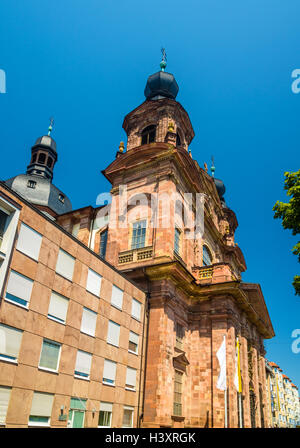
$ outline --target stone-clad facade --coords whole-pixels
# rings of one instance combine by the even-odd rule
[[[0,402],[0,426],[13,427],[26,427],[31,425],[30,416],[34,393],[45,393],[53,397],[50,418],[48,425],[52,427],[74,426],[74,418],[71,422],[72,402],[77,400],[85,405],[82,427],[97,427],[99,423],[99,414],[101,403],[109,403],[112,407],[111,427],[123,427],[124,409],[132,413],[132,426],[137,426],[137,421],[142,392],[139,386],[143,385],[142,376],[143,364],[141,360],[144,344],[143,337],[143,325],[145,306],[145,293],[122,275],[83,244],[30,204],[1,184],[0,189],[0,206],[2,210],[11,205],[10,214],[18,213],[16,228],[13,237],[14,242],[9,251],[4,243],[0,248],[2,259],[10,258],[1,287],[0,318],[0,397],[8,396],[8,403]],[[33,281],[32,293],[27,307],[9,298],[7,292],[8,279],[12,270]],[[18,248],[20,229],[24,224],[41,236],[41,244],[37,258],[33,259]],[[44,339],[60,345],[60,354],[57,370],[41,367],[41,352]],[[65,323],[54,320],[50,317],[49,305],[53,291],[68,300]],[[71,280],[56,272],[58,255],[61,249],[74,257],[74,272]],[[88,378],[80,378],[74,374],[78,350],[91,355],[90,373]],[[3,328],[21,332],[21,340],[14,360],[6,343]],[[106,359],[116,362],[115,385],[104,384],[103,379],[104,363]],[[94,313],[96,318],[94,334],[89,334],[81,327],[84,308]],[[102,277],[99,291],[94,293],[87,291],[87,280],[90,269]],[[119,343],[114,345],[107,342],[109,320],[120,326]],[[112,289],[115,285],[124,292],[122,305],[119,309],[111,304]],[[129,390],[126,386],[127,367],[136,370],[136,383],[135,390]],[[138,338],[138,349],[136,354],[129,350],[129,335],[132,331]],[[132,316],[132,303],[134,297],[141,305],[140,320]],[[7,228],[4,233],[3,244],[6,236]],[[4,267],[3,260],[0,269]]]
[[[52,390],[59,385],[52,425],[60,425],[55,416],[61,403],[67,408],[71,396],[87,397],[90,413],[85,426],[94,426],[92,399],[99,406],[101,401],[113,403],[114,409],[112,426],[122,426],[122,414],[128,405],[134,408],[134,426],[151,427],[225,427],[225,394],[216,387],[220,369],[216,355],[225,335],[227,370],[227,414],[229,427],[268,427],[270,414],[266,383],[264,339],[273,337],[274,333],[260,285],[241,281],[246,265],[242,252],[235,240],[235,231],[238,225],[235,214],[224,201],[225,187],[223,182],[201,168],[188,149],[195,134],[188,114],[176,100],[178,87],[172,74],[161,72],[149,78],[145,91],[146,101],[125,117],[123,126],[128,138],[126,152],[122,143],[113,162],[102,172],[111,184],[111,205],[84,208],[55,216],[55,224],[39,215],[36,224],[48,245],[38,263],[24,267],[21,260],[18,265],[24,274],[34,279],[37,274],[43,275],[42,286],[47,297],[40,316],[23,318],[22,329],[31,328],[38,346],[43,337],[52,338],[55,331],[46,315],[51,287],[74,301],[71,328],[57,334],[61,343],[69,346],[62,364],[66,385],[61,385],[56,375]],[[65,283],[55,272],[55,259],[59,246],[77,258],[73,284]],[[78,311],[89,299],[90,308],[99,314],[95,342],[80,335]],[[93,353],[93,359],[90,383],[73,378],[76,348]],[[119,377],[113,392],[98,380],[105,357],[118,362]],[[104,277],[99,301],[84,291],[87,273],[90,267]],[[121,329],[120,348],[110,347],[105,341],[108,319],[119,323]],[[117,311],[109,305],[112,283],[125,291],[123,312]],[[43,387],[44,373],[39,372],[36,353],[35,364],[30,366],[37,382],[25,386],[29,405],[34,387]],[[128,352],[128,335],[130,330],[139,335],[141,348],[137,357]],[[133,296],[140,302],[146,316],[136,323],[129,310]],[[235,385],[237,337],[239,341],[242,390],[239,398]],[[125,383],[127,366],[137,370],[136,392],[126,390]],[[2,300],[2,316],[7,316],[6,307],[11,306]],[[14,254],[12,267],[22,255]],[[28,413],[23,415],[22,424],[27,425]],[[27,358],[33,358],[35,354],[27,352]],[[39,319],[47,323],[46,327],[39,323]],[[7,422],[13,423],[9,413]],[[17,370],[24,367],[8,366]]]

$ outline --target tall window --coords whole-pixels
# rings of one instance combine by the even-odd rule
[[[3,238],[6,225],[7,217],[8,219],[8,214],[3,211],[0,208],[0,247],[1,249],[1,245]]]
[[[105,359],[104,362],[103,379],[103,383],[109,385],[114,386],[115,384],[116,370],[117,364],[114,362],[110,360]]]
[[[50,301],[48,312],[48,318],[64,324],[66,320],[66,318],[68,307],[69,301],[68,299],[53,291],[52,290]]]
[[[176,139],[176,144],[177,148],[179,146],[181,146],[181,140],[179,135],[177,132]]]
[[[30,227],[23,223],[21,223],[19,235],[17,244],[16,248],[21,252],[37,261],[38,259],[42,241],[42,235]]]
[[[181,350],[183,349],[183,345],[184,329],[179,323],[176,323],[176,347]]]
[[[122,310],[123,298],[124,291],[117,287],[118,286],[113,285],[112,289],[111,304],[117,308],[121,310]]]
[[[117,347],[119,346],[120,329],[120,325],[112,321],[110,321],[108,322],[108,326],[107,343],[108,343]]]
[[[177,416],[181,416],[182,414],[182,391],[183,373],[177,370],[175,370],[174,389],[174,415]]]
[[[174,250],[177,255],[181,254],[180,253],[180,234],[181,234],[180,230],[176,227],[175,228],[174,246]]]
[[[97,313],[96,313],[89,309],[85,308],[83,310],[81,325],[81,332],[82,332],[91,336],[95,336],[96,325],[97,317]]]
[[[123,421],[122,427],[125,428],[129,428],[133,426],[133,418],[134,408],[129,406],[124,406]]]
[[[91,354],[80,350],[77,350],[77,355],[75,369],[75,377],[80,378],[89,379],[91,366],[92,356]]]
[[[105,259],[107,243],[108,235],[108,231],[106,228],[105,230],[101,232],[100,237],[100,246],[99,255],[103,258]]]
[[[39,365],[40,368],[48,370],[57,372],[58,368],[60,353],[61,345],[53,341],[51,341],[44,339],[43,342]]]
[[[11,388],[7,387],[0,386],[0,425],[5,425],[6,420],[6,416],[10,398],[11,390]]]
[[[134,368],[127,367],[126,377],[126,381],[125,388],[131,390],[135,391],[136,385],[136,373],[137,373],[136,369],[132,369]]]
[[[142,132],[141,137],[142,135],[141,144],[142,145],[143,145],[151,143],[155,141],[156,133],[156,126],[154,125],[153,125],[146,127]]]
[[[128,351],[135,354],[138,354],[138,348],[139,336],[135,333],[131,331],[130,330],[129,337],[129,342]]]
[[[132,240],[131,249],[134,249],[141,248],[145,247],[146,227],[146,220],[142,220],[142,221],[135,222],[133,225]]]
[[[41,153],[39,154],[38,163],[44,164],[46,160],[46,155],[45,153]]]
[[[212,264],[212,257],[210,252],[207,246],[204,245],[203,248],[203,266],[208,266]]]
[[[89,267],[88,273],[86,290],[99,297],[100,296],[100,292],[101,286],[102,276],[91,269]]]
[[[56,267],[56,272],[71,281],[72,281],[74,269],[75,262],[75,258],[60,248],[59,250]]]
[[[104,428],[108,428],[111,427],[112,411],[113,405],[112,403],[102,402],[100,404],[99,420],[98,423],[98,427]]]
[[[7,361],[16,362],[18,358],[21,342],[23,331],[14,328],[0,323],[0,359],[3,359]],[[1,402],[0,405],[1,408]]]
[[[15,271],[11,271],[10,274],[7,286],[6,295],[6,300],[11,301],[20,305],[27,308],[30,300],[33,284],[33,280],[30,279],[20,274]]]

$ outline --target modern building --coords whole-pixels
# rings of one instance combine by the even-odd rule
[[[179,88],[173,75],[165,71],[166,63],[161,61],[161,70],[148,78],[145,90],[145,101],[125,117],[123,127],[127,135],[126,151],[122,141],[113,162],[102,172],[112,185],[110,205],[72,210],[68,198],[52,184],[53,166],[57,157],[55,141],[49,135],[41,137],[32,150],[32,158],[26,174],[0,185],[4,212],[12,218],[2,226],[4,254],[0,279],[2,287],[0,317],[7,343],[2,359],[0,383],[2,421],[8,426],[42,425],[177,427],[224,427],[226,414],[229,427],[269,427],[270,405],[266,380],[264,340],[274,337],[274,333],[260,285],[241,281],[246,267],[244,257],[234,237],[238,222],[235,214],[226,203],[224,183],[205,167],[201,168],[188,149],[195,134],[188,114],[176,98]],[[220,369],[216,354],[225,337],[226,344],[227,380],[226,401],[224,391],[216,388]],[[235,384],[237,338],[239,342],[241,392],[237,391]]]
[[[266,362],[267,382],[268,393],[271,412],[270,417],[271,427],[283,427],[294,428],[299,426],[299,413],[300,415],[298,387],[297,387],[288,376],[282,373],[282,369],[275,362]]]

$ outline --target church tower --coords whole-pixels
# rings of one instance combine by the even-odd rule
[[[246,268],[244,257],[233,236],[238,225],[235,213],[227,206],[224,199],[225,187],[222,181],[214,178],[214,166],[211,175],[193,159],[189,146],[195,134],[187,112],[176,99],[179,88],[173,75],[165,71],[167,61],[163,58],[160,71],[148,77],[145,92],[145,101],[125,117],[123,127],[127,135],[126,153],[122,144],[115,160],[102,172],[112,184],[112,202],[108,235],[106,259],[147,291],[149,299],[144,398],[141,410],[140,425],[146,427],[225,427],[225,393],[216,387],[219,370],[216,354],[225,336],[227,365],[227,408],[228,426],[263,426],[267,405],[263,339],[274,337],[274,332],[259,284],[242,283],[241,274]],[[238,337],[240,344],[242,391],[240,397],[234,385],[236,342]],[[195,231],[195,224],[200,207],[200,227]]]

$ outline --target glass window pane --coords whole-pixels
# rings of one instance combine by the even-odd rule
[[[60,345],[54,342],[44,340],[43,343],[41,355],[40,360],[39,367],[42,367],[57,371],[58,366],[58,361],[60,350]]]

